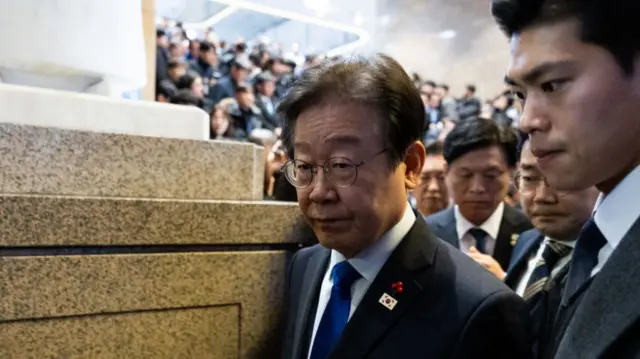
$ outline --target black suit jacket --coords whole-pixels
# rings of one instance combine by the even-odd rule
[[[278,123],[276,119],[276,114],[275,109],[278,101],[274,98],[270,98],[272,106],[270,107],[266,104],[264,96],[258,94],[256,95],[255,104],[259,108],[264,119],[264,127],[273,130],[278,127]]]
[[[446,358],[530,358],[530,343],[526,306],[522,300],[492,275],[462,253],[437,239],[426,225],[421,216],[417,216],[416,222],[382,268],[349,321],[339,342],[329,358],[333,359]],[[317,245],[299,251],[293,258],[289,274],[289,315],[284,345],[283,359],[307,359],[320,287],[329,262],[330,250]],[[390,292],[391,284],[401,280],[405,285],[404,292],[395,296],[398,302],[392,311],[377,302],[383,293]]]
[[[521,212],[505,204],[503,216],[497,238],[493,256],[503,269],[508,269],[514,244],[512,240],[513,236],[529,230],[533,227],[528,218]],[[452,207],[427,217],[426,221],[437,237],[459,249],[459,238],[456,227],[454,208]]]
[[[567,265],[550,281],[546,283],[539,295],[540,301],[531,302],[527,302],[531,317],[532,336],[534,343],[534,351],[538,357],[543,358],[545,353],[549,350],[552,345],[553,337],[553,328],[557,313],[562,297],[562,291],[566,282],[566,276],[569,266]],[[507,285],[515,291],[531,257],[536,255],[540,245],[544,240],[544,235],[536,229],[532,229],[521,234],[519,237],[513,250],[512,259],[504,281]]]

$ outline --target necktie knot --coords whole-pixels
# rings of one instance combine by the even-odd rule
[[[488,234],[485,230],[476,227],[469,230],[468,233],[472,236],[473,236],[476,242],[476,249],[480,252],[484,254],[486,254],[486,238]]]
[[[331,273],[331,277],[333,282],[333,286],[338,289],[343,293],[349,293],[351,287],[356,280],[360,278],[359,272],[347,261],[343,261],[334,265]]]
[[[555,267],[556,263],[561,259],[567,256],[571,253],[572,249],[571,247],[558,241],[554,240],[549,240],[543,252],[542,256],[545,262],[551,269]]]

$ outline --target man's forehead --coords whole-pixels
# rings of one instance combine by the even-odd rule
[[[579,23],[575,20],[564,20],[564,21],[547,24],[542,24],[530,27],[519,33],[513,35],[510,40],[510,59],[507,74],[507,79],[520,81],[533,71],[538,70],[540,66],[548,65],[542,70],[547,70],[554,67],[549,65],[564,65],[580,56],[580,45],[583,45],[578,37]]]

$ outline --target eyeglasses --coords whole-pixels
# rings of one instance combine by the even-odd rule
[[[286,162],[281,169],[288,181],[296,188],[305,188],[312,184],[317,174],[318,168],[321,168],[324,174],[331,183],[338,187],[344,188],[353,185],[357,179],[358,172],[358,168],[366,163],[363,161],[357,164],[347,158],[339,157],[334,157],[326,160],[323,165],[313,165],[307,162],[297,159],[293,159]],[[387,151],[386,148],[370,157],[368,161]]]
[[[516,188],[521,194],[526,195],[533,195],[543,186],[547,188],[552,189],[558,196],[562,196],[567,194],[570,192],[556,190],[549,186],[547,179],[543,176],[538,174],[534,175],[523,175],[521,172],[517,172],[514,179],[514,184]]]

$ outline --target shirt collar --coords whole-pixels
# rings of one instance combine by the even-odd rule
[[[479,228],[485,231],[492,239],[497,239],[504,212],[504,202],[501,202],[488,219],[484,223],[479,226],[475,225],[462,216],[462,215],[457,204],[454,208],[454,213],[456,221],[456,229],[460,240],[466,235],[468,231],[474,228]]]
[[[601,193],[594,208],[594,219],[596,224],[611,247],[615,249],[625,235],[640,216],[640,189],[637,187],[640,182],[640,166],[636,166],[607,196]]]
[[[416,217],[410,205],[407,202],[403,216],[400,221],[371,246],[365,249],[353,258],[349,259],[349,263],[357,270],[360,275],[368,281],[372,282],[391,254],[407,234],[415,222]],[[329,268],[333,268],[334,265],[347,259],[343,255],[332,249]]]

